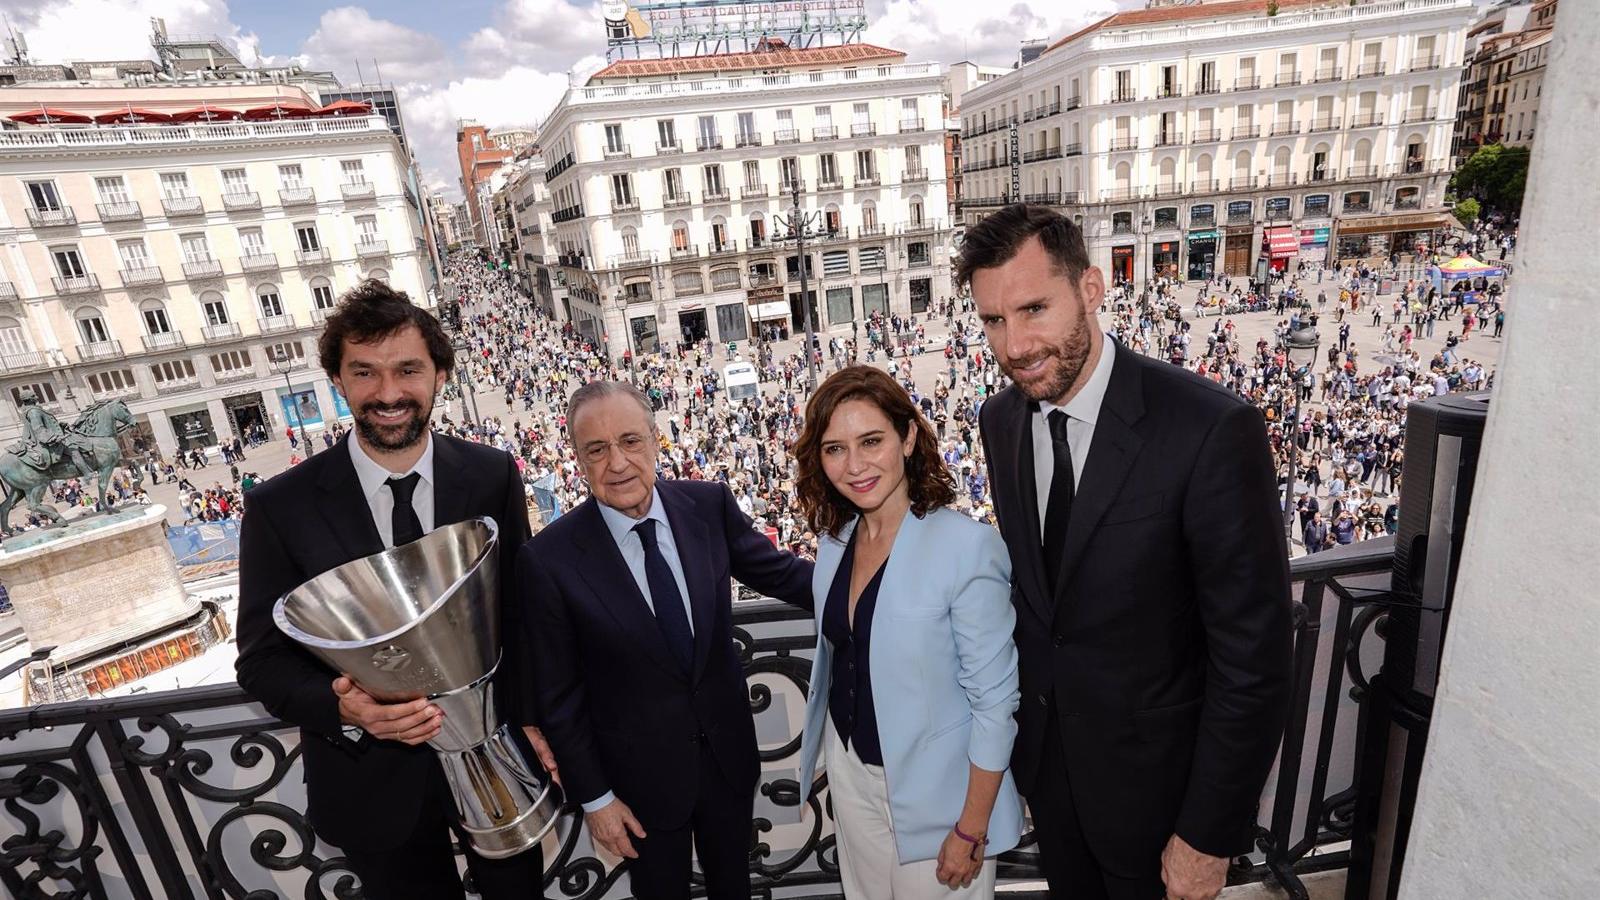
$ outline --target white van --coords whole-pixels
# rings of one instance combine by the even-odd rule
[[[758,381],[755,367],[751,363],[739,361],[728,364],[723,371],[727,399],[731,403],[740,403],[746,398],[756,398],[759,394]]]

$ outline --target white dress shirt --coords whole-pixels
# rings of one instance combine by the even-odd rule
[[[1091,446],[1095,427],[1114,364],[1115,342],[1107,335],[1102,342],[1100,357],[1082,388],[1062,407],[1048,401],[1039,401],[1039,409],[1032,417],[1033,460],[1039,523],[1042,540],[1054,470],[1054,450],[1047,417],[1053,410],[1061,409],[1068,417],[1067,429],[1072,458],[1075,490],[1080,484]]]
[[[654,616],[654,605],[645,568],[645,551],[642,540],[633,529],[641,522],[649,520],[658,523],[655,527],[658,547],[677,584],[691,632],[693,634],[693,613],[681,560],[666,512],[657,491],[652,487],[650,510],[643,518],[634,518],[603,503],[597,503],[601,516],[619,549],[634,581]],[[609,805],[615,798],[613,792],[608,791],[599,797],[580,804],[585,813],[593,813]]]
[[[419,474],[420,478],[413,491],[412,504],[424,534],[432,531],[435,523],[434,447],[430,430],[424,434],[425,449],[415,464],[405,473],[394,473],[385,468],[365,453],[356,434],[352,435],[345,441],[363,493],[384,547],[391,550],[394,546],[393,525],[394,495],[387,483],[389,479],[405,477],[413,473]]]

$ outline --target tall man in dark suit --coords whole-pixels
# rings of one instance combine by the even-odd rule
[[[278,597],[329,569],[416,539],[436,527],[486,515],[498,524],[501,558],[503,634],[508,637],[495,685],[505,718],[531,723],[534,698],[518,643],[520,595],[511,587],[515,552],[530,534],[523,487],[513,460],[504,452],[432,432],[429,424],[435,397],[454,364],[451,345],[436,318],[381,282],[367,281],[348,293],[328,322],[318,345],[320,362],[355,414],[355,431],[338,444],[250,491],[241,535],[238,681],[273,714],[301,727],[309,817],[320,837],[343,850],[370,900],[462,898],[464,894],[449,838],[455,807],[440,764],[425,743],[440,731],[439,709],[426,701],[381,704],[280,633],[271,617]],[[467,863],[484,898],[525,898],[541,896],[542,860],[537,849],[501,861],[486,860],[467,850]],[[534,728],[527,733],[550,768],[548,749]]]
[[[526,597],[527,639],[541,696],[542,723],[560,765],[567,796],[583,805],[592,836],[608,851],[629,859],[632,891],[640,900],[685,900],[689,895],[692,845],[713,900],[748,900],[752,803],[760,772],[748,687],[732,636],[730,577],[773,597],[810,607],[812,565],[778,549],[754,529],[725,485],[715,482],[662,480],[655,477],[659,438],[649,402],[637,389],[615,382],[591,382],[573,393],[567,412],[569,436],[594,496],[538,533],[518,555],[517,580]]]
[[[1102,273],[1090,265],[1079,228],[1043,207],[1013,205],[968,228],[958,269],[960,283],[969,284],[996,361],[1015,382],[981,407],[981,430],[999,523],[1013,559],[1022,701],[1012,767],[1029,803],[1054,897],[1209,900],[1223,887],[1229,856],[1248,851],[1261,790],[1280,740],[1289,701],[1291,631],[1286,549],[1263,417],[1234,394],[1183,369],[1146,359],[1107,340],[1095,317],[1106,293]]]

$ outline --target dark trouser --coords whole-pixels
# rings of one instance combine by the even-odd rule
[[[1161,900],[1166,891],[1160,873],[1160,856],[1166,838],[1139,855],[1135,868],[1099,858],[1082,831],[1085,824],[1095,829],[1096,822],[1083,823],[1073,801],[1057,713],[1052,703],[1038,776],[1027,799],[1039,845],[1039,854],[1049,886],[1050,896],[1059,900]],[[1126,837],[1118,840],[1126,846]]]
[[[702,745],[700,753],[698,794],[691,820],[686,826],[670,830],[646,827],[646,839],[631,838],[639,858],[629,861],[631,891],[636,900],[686,900],[690,895],[691,844],[700,866],[709,900],[747,900],[751,896],[749,851],[751,842],[754,793],[752,789],[737,790],[727,782],[708,745]]]
[[[379,851],[345,850],[349,866],[360,878],[365,900],[462,900],[465,894],[452,844],[453,802],[441,768],[434,766],[427,797],[415,828],[400,846]],[[543,871],[541,850],[535,848],[508,859],[488,860],[475,853],[462,837],[465,859],[476,893],[485,900],[529,900],[542,897]]]

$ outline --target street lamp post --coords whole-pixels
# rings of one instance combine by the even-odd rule
[[[463,333],[458,332],[452,343],[457,355],[456,366],[456,377],[458,388],[462,392],[463,410],[467,417],[469,425],[475,426],[481,421],[477,413],[475,398],[475,387],[466,358],[471,346]]]
[[[290,401],[289,408],[293,413],[300,434],[301,442],[305,447],[307,457],[314,455],[314,448],[308,438],[303,419],[299,412],[294,400],[294,393],[290,377],[291,371],[295,368],[293,358],[285,348],[280,346],[271,351],[271,363],[281,371],[285,379],[286,395]]]
[[[634,365],[631,326],[627,314],[627,302],[623,290],[619,287],[614,296],[614,302],[619,314],[622,333],[623,352],[622,357],[628,369],[630,383],[637,389],[638,383]]]
[[[1300,382],[1302,369],[1307,371],[1315,364],[1320,344],[1320,335],[1315,327],[1306,325],[1290,332],[1287,337],[1286,368],[1291,371],[1290,382],[1293,398],[1293,406],[1287,425],[1288,456],[1284,506],[1283,511],[1285,532],[1292,534],[1293,515],[1295,510],[1295,488],[1298,475],[1298,458],[1300,450],[1298,442],[1301,408]]]
[[[791,185],[792,208],[788,222],[790,232],[796,239],[799,262],[800,284],[800,293],[806,335],[804,351],[808,374],[808,387],[813,393],[816,389],[817,383],[814,349],[815,336],[811,302],[808,293],[808,262],[805,249],[805,231],[813,219],[800,210],[800,184],[797,176]]]
[[[1145,288],[1146,293],[1153,294],[1154,286],[1154,251],[1150,239],[1153,229],[1153,222],[1148,212],[1141,218],[1141,239],[1147,256],[1147,274]]]

